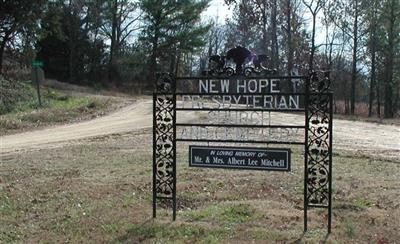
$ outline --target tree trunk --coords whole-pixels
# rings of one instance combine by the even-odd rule
[[[380,119],[381,115],[381,106],[380,91],[380,85],[381,87],[380,82],[378,78],[376,81],[376,92],[377,108],[377,115]]]
[[[177,53],[176,54],[176,62],[174,76],[177,77],[179,73],[180,64],[181,60],[181,53],[179,52]]]
[[[69,40],[69,82],[74,84],[75,80],[75,56],[76,49],[75,51],[76,35],[75,30],[76,14],[74,6],[70,5],[72,4],[70,2],[69,11],[69,16],[70,16],[68,36]]]
[[[271,19],[271,29],[272,49],[272,66],[274,69],[278,69],[279,67],[278,39],[277,36],[277,0],[272,0]]]
[[[110,53],[109,66],[109,70],[108,74],[110,81],[113,77],[113,72],[114,68],[113,68],[115,60],[115,56],[117,41],[117,17],[118,5],[118,1],[116,0],[114,0],[112,8],[112,23],[111,36]]]
[[[212,35],[210,35],[209,40],[208,53],[208,57],[209,59],[212,55],[213,50],[212,39]]]
[[[215,46],[215,54],[218,55],[219,43],[219,34],[217,29],[217,25],[215,28],[216,28],[215,31],[215,44],[214,42]]]
[[[69,44],[70,48],[69,57],[69,82],[72,83],[74,82],[75,78],[75,69],[74,65],[75,55],[74,41],[70,39]],[[71,39],[71,34],[70,37]]]
[[[7,41],[7,38],[4,38],[0,45],[0,74],[2,74],[3,62],[3,55],[5,50],[5,46]]]
[[[394,114],[393,109],[393,103],[392,99],[393,93],[393,85],[392,87],[393,78],[394,44],[394,40],[395,36],[394,31],[394,26],[396,17],[394,12],[395,4],[395,0],[392,0],[391,3],[390,17],[389,21],[388,40],[387,52],[386,63],[385,80],[384,91],[385,95],[384,104],[384,118],[393,118]]]
[[[356,6],[354,7],[355,13],[354,19],[353,34],[353,47],[352,68],[351,89],[350,100],[351,98],[351,106],[350,111],[351,115],[354,115],[355,111],[355,105],[356,89],[357,69],[357,58],[358,38],[358,0],[355,0],[354,5]]]
[[[16,30],[17,26],[15,23],[9,29],[4,32],[4,37],[1,42],[0,47],[0,74],[4,73],[3,72],[3,66],[4,54],[7,42],[10,41],[10,37],[15,30]]]
[[[113,4],[112,11],[112,26],[111,35],[110,54],[110,58],[109,63],[110,65],[113,63],[114,59],[114,55],[116,38],[117,32],[116,34],[117,28],[117,7],[117,0],[115,0]]]
[[[395,99],[393,107],[393,114],[396,115],[398,111],[399,108],[400,96],[399,82],[398,80],[395,86],[395,88],[396,94]]]
[[[332,69],[333,59],[333,46],[335,38],[332,38],[329,44],[329,49],[327,69],[330,71]]]
[[[189,64],[190,62],[189,71],[189,77],[193,76],[193,55],[191,52],[190,57],[190,59]]]
[[[312,35],[311,46],[311,50],[309,64],[309,70],[312,71],[313,69],[314,58],[315,46],[315,40],[316,22],[316,14],[318,13],[312,13],[313,17],[312,26]]]
[[[265,5],[264,8],[262,10],[262,53],[264,54],[268,54],[268,38],[267,21],[267,17],[265,11]],[[271,65],[270,69],[272,67]]]
[[[376,75],[376,37],[377,19],[376,21],[377,14],[376,1],[374,1],[373,4],[373,14],[371,24],[371,46],[370,50],[371,58],[371,78],[370,82],[369,101],[369,109],[368,116],[371,117],[373,112],[373,105],[375,98]]]
[[[372,115],[373,106],[374,98],[374,94],[376,75],[375,65],[376,59],[375,44],[375,40],[373,39],[373,41],[371,49],[371,78],[370,82],[369,99],[369,109],[368,116],[371,117]],[[374,33],[372,38],[374,38],[375,38]]]
[[[289,76],[292,75],[293,63],[293,48],[292,39],[291,20],[291,0],[287,0],[287,49],[288,47],[287,54],[287,72]]]
[[[157,64],[157,60],[158,43],[159,35],[158,30],[158,26],[155,26],[155,31],[154,36],[152,42],[152,50],[151,54],[149,70],[150,72],[150,81],[154,84],[156,84],[156,80]]]
[[[345,114],[349,114],[349,101],[347,91],[347,82],[345,79],[344,86],[344,90],[343,88],[344,93],[343,96],[344,94],[345,105],[344,103],[345,109]]]
[[[172,47],[171,49],[170,58],[170,64],[169,71],[171,74],[175,74],[176,60],[176,56],[177,50],[176,52],[176,47]]]
[[[391,68],[388,66],[393,66],[389,63],[387,63],[386,75],[384,87],[384,95],[385,93],[384,102],[384,117],[387,118],[393,118],[394,113],[393,112],[392,94],[392,90],[393,92],[391,81],[392,83],[392,74],[389,73]]]

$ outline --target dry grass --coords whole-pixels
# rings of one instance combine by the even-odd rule
[[[170,209],[159,210],[157,220],[151,220],[151,136],[148,132],[103,137],[77,143],[66,147],[2,156],[0,167],[0,241],[5,242],[57,243],[61,242],[124,243],[151,242],[191,243],[195,242],[214,243],[233,241],[241,243],[255,242],[293,242],[299,240],[312,243],[326,240],[326,210],[312,210],[310,216],[310,231],[303,236],[302,229],[302,184],[303,166],[299,148],[294,148],[293,169],[290,173],[188,168],[187,163],[187,145],[180,144],[178,168],[178,220],[172,223]],[[366,157],[355,157],[339,151],[334,157],[334,202],[333,233],[327,239],[328,243],[397,242],[400,238],[399,230],[400,214],[400,164]]]

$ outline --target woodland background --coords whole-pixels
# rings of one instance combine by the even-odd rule
[[[46,77],[76,84],[141,93],[151,90],[156,71],[166,71],[181,75],[196,75],[206,68],[209,55],[222,54],[236,45],[241,45],[259,54],[267,54],[270,58],[269,67],[276,69],[282,74],[307,73],[309,69],[330,70],[332,75],[336,113],[390,118],[398,117],[400,101],[400,0],[224,0],[234,14],[222,23],[217,19],[206,19],[201,16],[210,4],[208,0],[41,0],[2,0],[0,4],[0,69],[2,80],[14,81],[29,79],[32,60],[43,60]],[[315,44],[316,34],[321,35],[321,31],[325,37],[322,44]]]

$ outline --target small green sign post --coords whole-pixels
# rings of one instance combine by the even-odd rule
[[[43,62],[41,61],[36,60],[32,62],[32,65],[34,69],[35,73],[35,81],[37,90],[39,106],[41,107],[42,105],[40,93],[39,79],[38,74],[38,69],[42,67],[43,67]]]
[[[43,62],[41,61],[36,60],[32,62],[32,66],[35,68],[43,67]]]

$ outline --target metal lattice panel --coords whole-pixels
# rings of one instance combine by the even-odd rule
[[[155,158],[156,186],[156,190],[157,196],[168,197],[172,197],[173,189],[173,178],[174,180],[173,171],[174,160],[173,139],[174,141],[173,134],[174,127],[173,124],[173,100],[172,96],[157,96],[155,103],[155,118],[156,122],[155,133]]]
[[[318,79],[317,73],[313,73],[310,78],[310,94],[308,100],[308,122],[307,148],[306,152],[308,160],[307,163],[307,172],[308,178],[306,179],[307,185],[307,201],[309,205],[321,205],[328,206],[329,202],[329,196],[330,192],[329,187],[330,161],[331,139],[331,108],[329,88],[330,84],[329,77],[329,73],[326,73],[324,78]]]
[[[174,220],[176,217],[176,124],[176,100],[174,79],[172,75],[167,73],[163,73],[158,76],[155,93],[153,99],[153,217],[156,217],[156,211],[157,199],[168,200],[172,200],[173,216]]]
[[[328,205],[328,177],[330,160],[329,157],[330,142],[329,144],[330,132],[329,124],[330,119],[329,106],[329,95],[323,95],[319,94],[317,95],[310,95],[309,100],[310,101],[308,118],[310,122],[308,129],[308,148],[307,152],[308,156],[308,173],[307,186],[308,194],[307,196],[309,204]]]
[[[332,160],[332,94],[330,91],[330,86],[329,73],[325,73],[323,78],[319,78],[315,72],[310,75],[309,92],[307,107],[306,120],[307,128],[305,157],[306,155],[305,184],[305,208],[310,207],[327,207],[329,212],[328,225],[328,230],[330,233],[331,223],[331,182]],[[305,218],[307,218],[307,214],[305,211]]]

